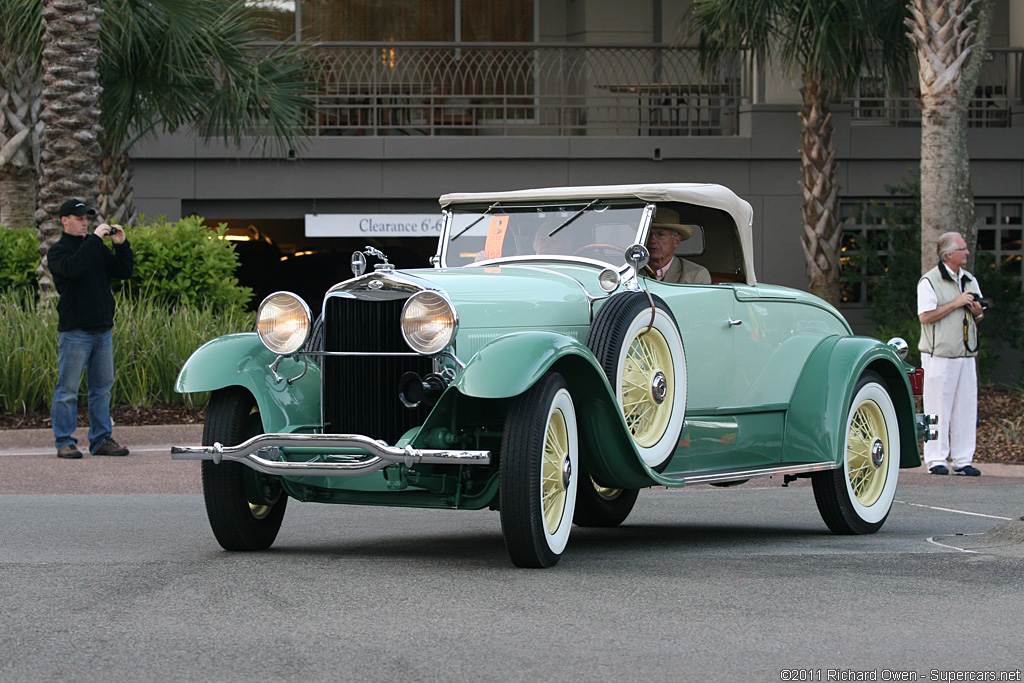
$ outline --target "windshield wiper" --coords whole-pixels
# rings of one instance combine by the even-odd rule
[[[601,200],[595,199],[589,203],[567,219],[547,235],[551,237],[564,228]]]
[[[477,219],[473,221],[458,233],[449,240],[453,241],[458,238],[481,221],[494,209],[499,207],[500,202],[496,202],[486,209]]]

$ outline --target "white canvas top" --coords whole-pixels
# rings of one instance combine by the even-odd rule
[[[726,187],[716,184],[694,183],[663,183],[652,184],[559,187],[497,192],[467,193],[451,193],[440,196],[439,202],[442,207],[462,203],[481,203],[531,201],[546,201],[592,199],[634,198],[651,202],[682,202],[722,210],[732,217],[742,249],[747,284],[752,285],[756,284],[753,266],[752,227],[752,210],[751,205]]]

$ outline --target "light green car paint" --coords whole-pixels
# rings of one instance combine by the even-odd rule
[[[255,397],[266,433],[314,432],[319,430],[321,417],[320,402],[321,392],[319,367],[311,360],[305,363],[301,360],[284,359],[276,370],[285,379],[276,381],[269,369],[277,357],[261,343],[256,333],[238,333],[224,336],[206,343],[192,354],[180,371],[175,386],[175,391],[182,393],[198,393],[236,386],[244,387]]]

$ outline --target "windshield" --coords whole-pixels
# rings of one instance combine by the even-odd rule
[[[497,259],[558,257],[596,260],[616,267],[624,264],[624,250],[637,241],[638,232],[645,205],[636,201],[585,200],[566,203],[534,203],[527,205],[459,205],[451,207],[452,216],[443,251],[445,266],[453,267]]]

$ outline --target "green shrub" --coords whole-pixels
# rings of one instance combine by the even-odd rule
[[[111,399],[113,405],[127,404],[136,407],[148,407],[161,403],[183,403],[186,397],[173,391],[174,382],[184,362],[195,349],[210,339],[233,332],[253,330],[255,315],[236,308],[218,311],[207,305],[195,306],[182,303],[172,307],[147,297],[131,297],[119,292],[113,337],[116,377]],[[49,406],[56,380],[57,358],[57,318],[55,307],[37,303],[33,292],[0,291],[0,309],[5,313],[0,319],[0,362],[5,370],[0,373],[0,411],[16,413],[30,412]],[[202,405],[208,397],[194,394],[187,399],[192,405]],[[79,401],[85,402],[84,388]]]
[[[135,254],[135,269],[130,281],[121,285],[121,289],[130,290],[140,297],[154,299],[169,305],[181,303],[192,306],[207,306],[214,310],[223,310],[244,307],[252,297],[252,290],[239,284],[234,274],[238,265],[238,257],[231,242],[220,238],[226,229],[223,225],[214,231],[205,227],[200,217],[187,217],[175,223],[157,222],[142,224],[128,230],[129,241]]]
[[[37,286],[36,269],[39,265],[40,261],[38,250],[39,243],[36,232],[30,228],[14,229],[7,229],[0,227],[0,290],[15,289],[35,290]]]

